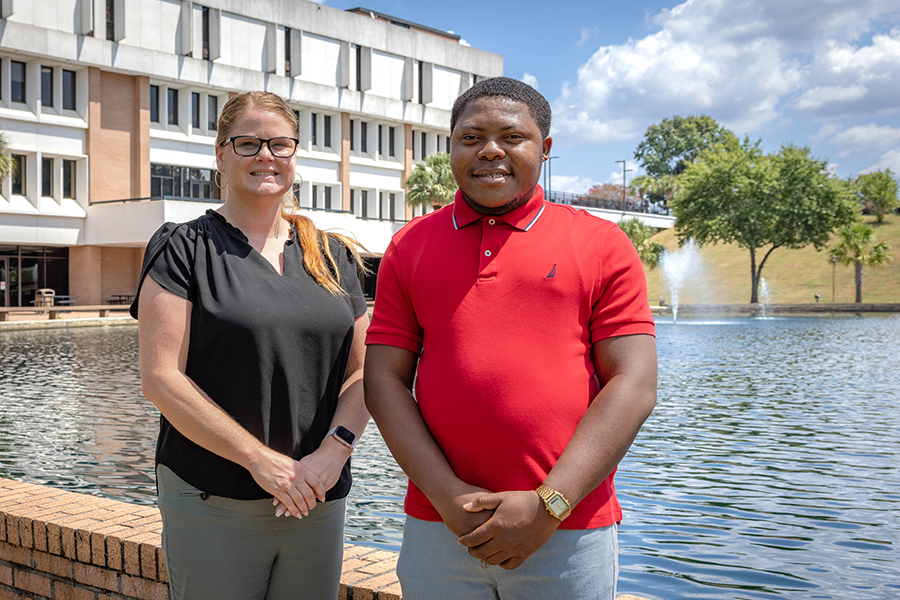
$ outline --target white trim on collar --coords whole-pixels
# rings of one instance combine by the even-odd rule
[[[546,204],[544,204],[541,208],[537,215],[534,218],[524,229],[524,231],[528,231],[531,227],[533,227],[544,211],[545,207],[546,209]]]

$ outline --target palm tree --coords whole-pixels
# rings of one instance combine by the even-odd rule
[[[619,226],[629,238],[635,247],[642,262],[646,264],[649,269],[653,269],[658,265],[661,253],[665,249],[659,242],[651,242],[650,239],[656,232],[653,227],[642,222],[639,218],[636,217],[619,222]]]
[[[847,265],[852,263],[855,268],[856,303],[862,303],[863,266],[877,267],[885,266],[892,258],[889,252],[889,247],[882,242],[870,247],[875,230],[870,226],[863,223],[856,223],[842,227],[840,231],[841,241],[831,249],[831,256]]]
[[[405,183],[408,191],[406,201],[410,206],[431,205],[436,209],[452,202],[458,187],[452,173],[449,154],[440,152],[429,155],[421,162],[415,166]]]
[[[0,181],[4,180],[10,173],[12,169],[12,160],[8,150],[8,144],[4,135],[0,132]]]

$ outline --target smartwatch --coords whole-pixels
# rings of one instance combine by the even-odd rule
[[[357,442],[357,435],[347,428],[341,425],[339,425],[332,428],[327,432],[326,437],[331,436],[352,450],[353,450]]]

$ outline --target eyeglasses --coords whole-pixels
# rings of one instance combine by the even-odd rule
[[[263,139],[253,136],[232,136],[219,145],[225,146],[230,142],[236,155],[248,157],[258,155],[264,143],[268,146],[270,153],[274,156],[280,158],[285,158],[292,157],[296,151],[300,139],[288,137],[278,137],[267,139]]]

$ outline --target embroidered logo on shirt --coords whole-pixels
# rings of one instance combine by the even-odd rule
[[[553,267],[549,274],[545,277],[548,279],[553,278],[555,275],[556,267],[556,263],[554,263]]]

